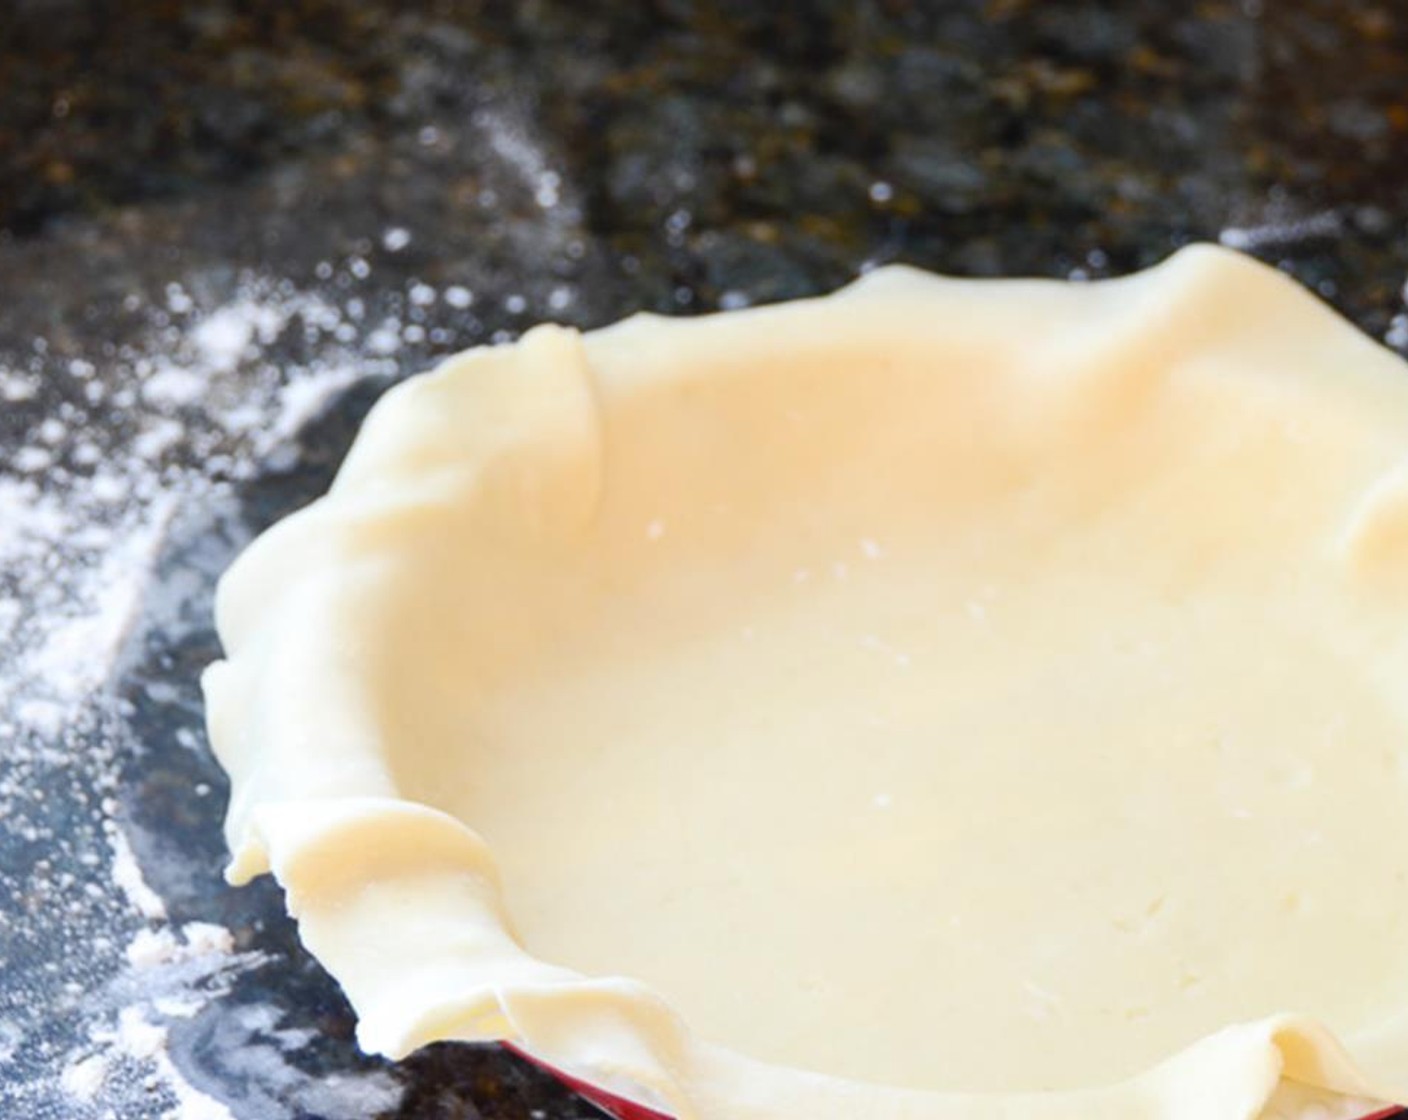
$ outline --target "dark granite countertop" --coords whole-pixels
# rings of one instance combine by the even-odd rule
[[[521,3],[13,0],[0,26],[0,840],[0,1115],[41,1118],[572,1117],[596,1112],[496,1049],[438,1045],[395,1065],[360,1056],[341,994],[302,949],[270,883],[232,891],[221,884],[224,779],[203,742],[197,673],[217,652],[209,620],[214,578],[249,535],[325,488],[360,416],[386,385],[455,349],[516,333],[541,318],[598,326],[639,308],[686,313],[826,291],[873,264],[897,259],[953,273],[1098,277],[1150,264],[1191,239],[1221,240],[1287,268],[1374,336],[1408,350],[1408,14],[1398,5],[1315,0],[1094,3],[959,0],[925,5],[888,0],[779,6],[663,0],[637,5],[528,0]]]

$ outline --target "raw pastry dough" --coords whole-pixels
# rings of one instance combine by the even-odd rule
[[[515,346],[471,351],[389,393],[367,422],[329,496],[267,532],[220,586],[217,622],[229,656],[206,676],[212,743],[234,782],[227,829],[237,883],[273,867],[308,945],[347,988],[365,1048],[396,1056],[434,1039],[511,1039],[549,1063],[689,1120],[1014,1117],[1226,1120],[1256,1115],[1280,1077],[1363,1096],[1408,1095],[1408,752],[1408,369],[1277,273],[1223,250],[1195,246],[1145,274],[1110,282],[964,281],[887,268],[831,297],[683,322],[642,316],[589,335],[541,326]]]

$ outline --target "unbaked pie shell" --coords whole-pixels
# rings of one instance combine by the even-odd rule
[[[497,860],[461,803],[484,807],[527,868],[583,841],[569,807],[603,799],[650,808],[623,788],[644,755],[593,767],[566,761],[576,743],[542,740],[573,726],[559,701],[499,701],[495,688],[530,692],[540,663],[566,679],[610,655],[647,662],[652,642],[669,651],[731,612],[708,565],[737,566],[767,643],[770,603],[789,594],[860,595],[903,629],[883,572],[859,581],[933,508],[978,555],[995,502],[1024,526],[1052,522],[1040,544],[1072,588],[1085,568],[1061,551],[1060,517],[1081,523],[1098,576],[1106,523],[1164,528],[1131,556],[1177,554],[1182,565],[1150,576],[1171,598],[1212,580],[1211,612],[1240,610],[1228,590],[1269,584],[1292,601],[1296,625],[1348,628],[1334,656],[1373,684],[1408,666],[1408,369],[1275,271],[1223,250],[1194,246],[1142,275],[1091,284],[953,280],[886,267],[830,297],[682,321],[642,315],[595,333],[539,326],[515,345],[470,351],[391,391],[368,419],[328,496],[264,533],[221,581],[216,613],[227,656],[205,675],[211,743],[233,782],[227,825],[233,883],[273,871],[307,946],[348,992],[363,1049],[397,1058],[435,1040],[508,1040],[552,1067],[684,1120],[1230,1119],[1257,1116],[1282,1079],[1375,1100],[1408,1099],[1408,1021],[1391,1009],[1335,1027],[1349,1049],[1300,1009],[1301,984],[1289,984],[1282,1013],[1227,1024],[1115,1084],[1028,1086],[1021,1092],[903,1088],[757,1058],[703,1039],[654,987],[615,974],[626,966],[578,971],[534,956],[512,932]],[[900,677],[938,649],[848,630],[847,644],[801,671],[828,682],[877,657],[865,689],[904,701]],[[527,721],[537,781],[456,801],[455,783],[473,783],[481,737],[509,718]],[[1343,898],[1379,898],[1404,915],[1404,855],[1343,865]],[[1341,940],[1305,962],[1306,991],[1384,930],[1348,915]],[[828,1003],[834,1035],[920,1031],[914,1014],[847,1021]],[[869,789],[846,827],[860,834],[905,788]],[[558,780],[553,751],[563,752],[567,811],[550,819],[531,791]],[[699,664],[754,673],[765,657],[726,643]],[[606,741],[615,725],[581,688],[583,735]],[[1091,455],[1081,489],[1044,497],[1040,479],[1076,470]],[[1273,807],[1300,790],[1326,779],[1300,775],[1264,795]],[[1358,810],[1335,783],[1325,813],[1352,820]],[[770,555],[801,538],[825,564]],[[653,842],[641,821],[600,847]],[[967,621],[986,625],[997,606],[978,590]],[[1064,634],[1081,619],[1073,610],[1028,635]],[[669,711],[647,713],[645,736],[668,730]],[[607,674],[601,687],[629,696],[632,677]],[[626,636],[616,640],[611,610],[633,611]],[[539,817],[515,833],[516,797]],[[1119,603],[1092,580],[1092,610]],[[485,775],[518,774],[512,759],[483,765]],[[1235,480],[1261,474],[1264,502]],[[726,1006],[708,1033],[729,1035]],[[745,625],[727,643],[761,640]],[[912,626],[904,639],[943,644]],[[1116,496],[1101,479],[1128,474]],[[1315,630],[1306,647],[1339,643]],[[1408,729],[1408,704],[1387,713]],[[824,645],[840,630],[804,632]],[[650,908],[646,892],[618,904]]]

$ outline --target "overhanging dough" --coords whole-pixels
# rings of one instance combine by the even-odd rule
[[[222,581],[217,618],[228,656],[206,675],[212,742],[235,787],[227,825],[236,882],[273,867],[309,946],[348,989],[365,1047],[397,1056],[435,1038],[509,1038],[552,1064],[688,1119],[1095,1117],[1212,1119],[1255,1116],[1281,1076],[1365,1097],[1408,1093],[1408,813],[1403,813],[1408,712],[1408,369],[1281,276],[1236,254],[1198,246],[1137,277],[1093,284],[953,280],[888,268],[831,297],[684,322],[641,316],[589,335],[543,326],[515,346],[473,351],[391,392],[370,417],[329,496],[263,535]]]

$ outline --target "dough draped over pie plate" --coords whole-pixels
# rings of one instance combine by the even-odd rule
[[[956,280],[887,267],[828,297],[683,321],[642,315],[589,334],[543,325],[514,345],[472,350],[389,392],[368,419],[328,495],[261,535],[221,581],[216,618],[227,656],[205,675],[211,743],[233,782],[227,826],[233,883],[273,871],[308,947],[347,990],[363,1048],[396,1057],[437,1039],[509,1040],[554,1067],[685,1120],[1116,1120],[1240,1120],[1258,1115],[1281,1079],[1378,1100],[1408,1094],[1408,367],[1271,268],[1201,245],[1135,277],[1094,283]]]

